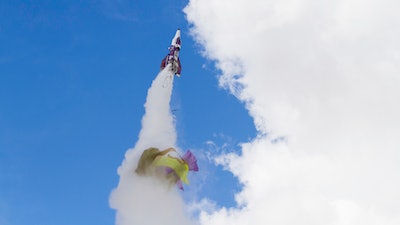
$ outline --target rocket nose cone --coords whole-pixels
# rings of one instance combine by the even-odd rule
[[[178,29],[176,32],[175,36],[174,37],[171,42],[172,47],[173,46],[176,46],[180,48],[181,46],[180,34],[180,30]]]

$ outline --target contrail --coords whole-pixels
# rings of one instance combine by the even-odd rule
[[[142,119],[142,128],[139,135],[139,138],[134,148],[127,151],[122,165],[118,168],[118,172],[120,179],[118,186],[112,193],[110,197],[110,206],[116,210],[116,225],[122,225],[165,224],[184,225],[191,224],[185,215],[184,204],[181,198],[178,194],[175,188],[168,188],[159,181],[152,178],[137,176],[134,172],[139,158],[144,149],[151,147],[162,149],[175,146],[177,137],[175,127],[174,120],[170,110],[170,102],[173,85],[174,73],[170,69],[170,64],[165,69],[161,71],[153,81],[148,93],[145,105],[145,113]]]

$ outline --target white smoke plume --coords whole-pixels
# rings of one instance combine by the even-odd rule
[[[200,223],[210,225],[261,224],[334,225],[359,224],[389,225],[400,224],[400,41],[400,0],[338,0],[334,1],[300,0],[191,0],[185,9],[188,21],[192,24],[192,34],[203,47],[205,56],[215,61],[222,74],[219,79],[221,86],[227,89],[244,103],[259,133],[253,141],[243,144],[241,154],[221,155],[216,162],[223,165],[236,176],[243,185],[243,189],[236,195],[237,207],[212,210],[203,209],[200,218]]]
[[[164,70],[160,72],[153,82],[149,89],[145,105],[145,114],[142,119],[142,128],[139,135],[139,138],[134,148],[127,151],[122,165],[118,168],[118,172],[120,179],[118,186],[112,193],[110,199],[110,205],[117,211],[116,216],[116,225],[138,225],[149,224],[182,225],[190,224],[184,209],[184,204],[180,196],[177,192],[176,188],[167,188],[166,184],[149,177],[139,177],[134,172],[137,166],[138,160],[143,151],[150,147],[155,147],[162,150],[170,147],[174,147],[176,143],[176,133],[173,118],[171,114],[169,105],[172,91],[174,74],[169,69],[168,65]]]

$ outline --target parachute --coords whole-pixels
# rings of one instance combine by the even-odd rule
[[[177,185],[179,189],[183,190],[182,182],[189,185],[189,181],[187,177],[189,171],[198,171],[199,169],[197,164],[197,160],[193,153],[189,150],[185,153],[183,157],[175,157],[167,154],[172,151],[177,151],[173,148],[169,148],[161,151],[157,148],[152,147],[145,150],[140,157],[138,165],[135,171],[138,175],[153,176],[168,180],[169,182]]]

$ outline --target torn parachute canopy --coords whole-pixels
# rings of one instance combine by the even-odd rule
[[[179,188],[183,190],[182,182],[186,184],[189,184],[187,177],[189,171],[198,171],[198,167],[196,158],[191,151],[188,150],[183,157],[174,157],[168,154],[168,153],[172,151],[177,151],[173,148],[169,148],[161,151],[157,148],[149,148],[144,151],[141,156],[136,170],[136,173],[140,175],[153,176],[160,177],[160,175],[168,180],[173,183],[176,183]]]

